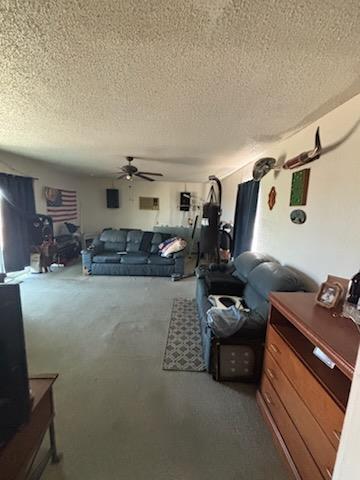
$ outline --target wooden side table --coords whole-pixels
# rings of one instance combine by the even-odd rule
[[[9,441],[5,446],[0,449],[0,464],[1,480],[38,480],[49,462],[58,463],[61,458],[57,451],[55,434],[54,419],[55,412],[54,410],[53,385],[58,376],[57,374],[49,374],[47,375],[30,377],[30,386],[33,397],[33,402],[31,414],[29,422],[22,427]],[[49,433],[50,446],[37,466],[33,466],[44,438],[48,430]]]

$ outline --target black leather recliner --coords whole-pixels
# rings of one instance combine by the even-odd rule
[[[285,267],[268,255],[252,252],[245,252],[224,267],[207,270],[197,279],[196,292],[197,309],[199,316],[204,360],[207,370],[213,373],[214,369],[214,357],[215,343],[220,342],[224,344],[241,344],[244,339],[256,339],[263,340],[265,335],[269,304],[269,295],[271,291],[284,291],[291,292],[304,290],[304,286],[300,276],[289,268]],[[235,295],[243,297],[243,301],[253,315],[250,321],[245,324],[236,334],[230,337],[218,339],[213,334],[207,323],[207,312],[212,306],[208,299],[209,294],[228,295]]]

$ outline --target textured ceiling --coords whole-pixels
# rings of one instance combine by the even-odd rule
[[[0,0],[0,148],[61,164],[89,174],[111,174],[122,161],[121,155],[133,154],[154,159],[137,161],[139,167],[163,172],[168,180],[206,180],[209,173],[224,175],[260,153],[266,144],[300,128],[360,92],[360,5],[358,0],[122,0]]]

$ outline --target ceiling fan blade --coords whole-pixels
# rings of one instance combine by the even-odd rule
[[[122,174],[118,177],[116,178],[118,179],[122,179],[126,177],[128,175],[125,173],[123,174]]]
[[[143,171],[139,172],[138,173],[146,175],[161,176],[162,176],[164,175],[160,173],[146,172],[141,172]]]
[[[153,181],[155,180],[151,178],[144,175],[141,174],[143,173],[138,172],[134,174],[136,175],[136,176],[146,180],[154,182]]]

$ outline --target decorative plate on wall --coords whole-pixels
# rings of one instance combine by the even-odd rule
[[[307,217],[305,211],[300,209],[295,209],[297,210],[293,210],[290,214],[291,221],[296,224],[301,224],[305,223]]]

